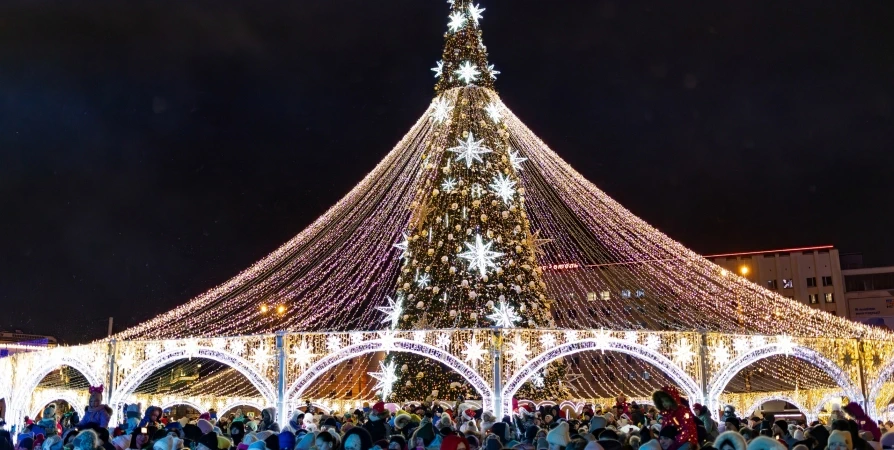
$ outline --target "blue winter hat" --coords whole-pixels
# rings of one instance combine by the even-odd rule
[[[287,430],[280,433],[279,436],[279,448],[282,450],[284,449],[289,450],[294,449],[296,442],[296,437],[292,432]]]

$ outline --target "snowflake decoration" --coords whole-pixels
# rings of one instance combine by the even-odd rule
[[[339,336],[333,334],[328,337],[326,344],[327,348],[330,353],[334,353],[338,351],[342,348],[342,344],[341,340]]]
[[[484,355],[488,352],[483,347],[483,343],[477,341],[477,340],[474,336],[471,341],[466,343],[465,349],[461,351],[464,356],[465,354],[465,360],[471,364],[473,368],[477,368],[478,363],[484,360]]]
[[[480,184],[476,183],[474,183],[470,188],[471,195],[475,198],[479,198],[483,195],[484,191]]]
[[[225,349],[227,344],[227,340],[224,338],[215,338],[211,340],[211,347],[217,350],[221,351]]]
[[[755,335],[751,337],[751,345],[753,348],[757,348],[762,347],[766,345],[766,339],[764,336],[760,335]]]
[[[459,65],[461,66],[454,72],[465,84],[469,84],[478,80],[480,73],[476,65],[469,61],[465,61]]]
[[[421,288],[426,288],[430,285],[431,281],[431,276],[427,273],[423,273],[417,277],[416,284]]]
[[[515,170],[522,170],[522,163],[528,160],[528,158],[522,157],[519,154],[516,150],[509,149],[509,155],[511,164]]]
[[[530,381],[534,387],[539,389],[544,387],[545,385],[544,377],[542,373],[543,372],[537,372],[531,376]]]
[[[461,258],[469,260],[469,270],[472,271],[477,269],[482,277],[487,276],[488,269],[497,267],[495,260],[504,254],[490,249],[494,241],[484,244],[480,235],[476,235],[475,243],[465,243],[468,250],[458,255]]]
[[[445,350],[449,348],[451,341],[449,334],[445,333],[442,333],[437,336],[435,344],[436,347],[440,348]]]
[[[197,339],[186,339],[183,343],[184,355],[190,359],[198,355],[199,347],[199,343]]]
[[[318,355],[312,352],[313,349],[306,340],[302,340],[301,344],[293,346],[290,358],[295,362],[293,363],[302,370],[306,370],[313,360]]]
[[[689,342],[688,338],[682,337],[676,344],[672,354],[674,362],[684,367],[690,363],[695,355]]]
[[[556,336],[552,333],[547,333],[540,335],[539,340],[541,344],[544,349],[550,349],[556,346]]]
[[[462,12],[457,11],[449,15],[449,19],[448,26],[451,32],[456,32],[464,26],[466,19]]]
[[[456,188],[457,182],[456,180],[451,177],[452,178],[448,178],[442,183],[441,188],[446,192],[451,192]]]
[[[415,330],[417,331],[413,331],[413,341],[419,343],[424,343],[425,340],[427,335],[427,332],[423,330]]]
[[[437,123],[442,123],[448,118],[453,106],[451,102],[447,99],[442,97],[438,98],[433,102],[432,107],[431,118]]]
[[[402,299],[399,295],[396,301],[389,296],[385,296],[388,302],[388,306],[376,307],[377,310],[386,314],[386,317],[380,323],[386,323],[390,322],[390,328],[393,329],[397,326],[398,322],[403,311],[402,306]],[[331,338],[336,336],[329,336]]]
[[[646,337],[645,346],[649,349],[653,351],[658,351],[661,345],[661,339],[659,335],[651,334]]]
[[[794,350],[796,344],[791,336],[786,335],[782,335],[777,337],[776,342],[782,351],[785,356],[790,356]]]
[[[382,350],[386,352],[394,349],[395,333],[393,330],[378,331],[378,337],[382,344]]]
[[[576,330],[566,330],[564,333],[565,342],[570,343],[574,342],[578,340],[578,335]]]
[[[485,141],[482,139],[476,141],[472,132],[470,131],[465,141],[458,139],[459,146],[448,148],[447,151],[458,154],[455,160],[460,161],[465,161],[467,168],[471,168],[474,161],[483,162],[481,155],[493,152],[490,148],[480,145]]]
[[[434,77],[437,78],[441,77],[442,75],[444,62],[441,60],[442,61],[438,61],[436,67],[433,67],[431,70],[435,73]]]
[[[717,343],[719,344],[712,348],[711,353],[713,359],[717,364],[722,365],[726,364],[730,359],[731,356],[728,347],[722,343]]]
[[[401,242],[393,245],[393,247],[397,248],[401,250],[400,259],[404,259],[408,257],[409,253],[409,237],[407,233],[403,233],[404,240]]]
[[[516,182],[505,176],[501,173],[499,173],[492,182],[490,186],[495,195],[496,195],[502,199],[506,205],[510,205],[512,202],[512,196],[516,193],[515,186]]]
[[[742,354],[747,352],[750,350],[751,344],[750,340],[743,337],[739,337],[734,339],[733,347],[738,354]]]
[[[501,72],[494,69],[494,64],[493,66],[492,64],[488,66],[488,70],[491,78],[494,80],[497,78],[496,76],[501,73]]]
[[[522,319],[511,305],[507,305],[504,301],[500,301],[498,309],[496,306],[492,307],[494,312],[490,315],[486,317],[494,322],[494,326],[501,328],[515,328],[515,323],[520,321]]]
[[[364,341],[365,337],[363,333],[361,332],[350,333],[350,340],[352,345],[356,345],[361,343]]]
[[[383,400],[387,400],[392,391],[393,385],[397,380],[397,377],[395,369],[395,363],[392,359],[387,365],[383,362],[379,360],[379,366],[380,370],[376,372],[368,372],[368,374],[377,380],[376,384],[373,389],[375,392],[381,390]]]
[[[628,342],[629,343],[636,344],[638,341],[638,333],[635,331],[628,331],[624,333],[624,341]]]
[[[267,367],[272,357],[271,352],[266,343],[262,342],[254,351],[251,358],[255,365],[263,369]]]
[[[129,350],[124,351],[121,355],[115,362],[116,367],[125,374],[129,373],[135,368],[136,364],[136,356],[132,350],[128,349]]]
[[[511,360],[517,364],[521,365],[527,360],[531,352],[527,342],[523,342],[518,334],[516,334],[514,341],[510,343],[509,348],[507,352]]]
[[[240,339],[232,339],[229,343],[229,348],[232,353],[238,356],[242,356],[245,352],[245,342]]]
[[[485,111],[492,121],[496,123],[500,122],[502,117],[502,113],[499,107],[495,102],[491,102],[485,109]]]
[[[479,5],[471,4],[468,7],[468,11],[472,21],[474,22],[475,26],[479,26],[479,21],[483,18],[482,12],[486,10],[486,8],[480,8]]]
[[[144,348],[144,354],[147,359],[151,359],[159,355],[163,350],[162,346],[155,342],[151,342],[146,344]]]

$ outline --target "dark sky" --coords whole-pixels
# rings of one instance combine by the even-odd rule
[[[0,327],[56,335],[71,343],[104,336],[106,317],[115,316],[118,330],[166,310],[223,281],[286,241],[342,196],[391,149],[429,105],[434,80],[429,70],[439,58],[448,7],[442,0],[212,1],[56,1],[6,0],[0,8]],[[669,235],[704,253],[825,244],[863,253],[871,264],[894,264],[892,165],[894,154],[894,2],[814,1],[482,0],[484,38],[493,62],[502,73],[496,85],[505,102],[558,153],[609,194]]]

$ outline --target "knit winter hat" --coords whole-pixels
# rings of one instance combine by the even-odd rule
[[[554,428],[548,433],[546,438],[548,443],[553,445],[562,446],[562,447],[567,446],[570,441],[569,427],[567,422],[561,422]]]
[[[196,424],[201,431],[202,435],[208,434],[208,433],[212,432],[214,427],[213,426],[208,420],[204,419],[199,419]]]
[[[295,446],[296,440],[295,434],[290,431],[283,431],[278,436],[280,449],[293,450]]]
[[[298,442],[295,446],[294,445],[295,450],[309,450],[313,447],[314,443],[314,433],[306,433]]]
[[[603,429],[607,426],[607,422],[605,418],[601,416],[595,416],[590,420],[589,431],[592,433],[597,430]]]
[[[853,450],[853,440],[851,435],[849,431],[833,430],[830,434],[827,442],[827,446],[836,443],[844,443],[847,447],[848,450]]]

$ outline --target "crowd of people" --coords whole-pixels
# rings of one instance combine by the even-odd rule
[[[275,408],[266,408],[256,417],[241,410],[219,417],[213,410],[202,413],[198,418],[174,420],[158,407],[151,406],[142,411],[139,405],[125,405],[122,423],[110,428],[111,408],[102,404],[102,390],[91,387],[90,403],[82,416],[57,417],[54,405],[48,406],[37,423],[26,419],[13,444],[12,433],[0,429],[0,450],[452,450],[871,450],[894,450],[894,424],[875,422],[855,402],[833,411],[827,423],[793,423],[768,417],[739,418],[733,407],[727,406],[716,421],[707,407],[697,404],[689,405],[674,387],[665,387],[653,394],[653,405],[638,405],[619,394],[614,405],[586,405],[580,414],[550,406],[513,405],[512,414],[499,419],[489,412],[470,406],[460,397],[451,409],[432,399],[392,411],[382,401],[343,413],[317,411],[309,404],[292,414],[286,426],[279,427]]]

